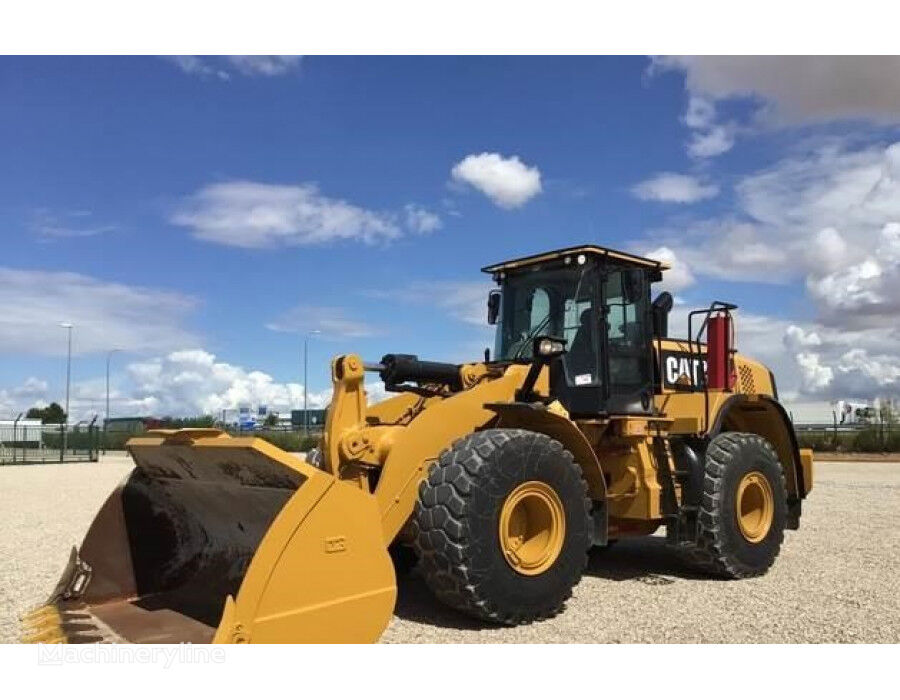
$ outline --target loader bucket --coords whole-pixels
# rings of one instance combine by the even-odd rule
[[[93,521],[83,543],[72,555],[48,603],[25,617],[26,641],[69,642],[113,641],[142,643],[215,642],[369,642],[377,640],[390,618],[396,597],[394,570],[383,540],[375,498],[354,484],[344,482],[259,438],[234,438],[215,430],[157,431],[127,443],[137,467],[109,497]]]

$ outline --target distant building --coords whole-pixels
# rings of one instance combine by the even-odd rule
[[[42,434],[43,426],[41,420],[29,419],[21,419],[17,421],[13,420],[0,420],[0,446],[4,446],[37,447],[42,441]],[[48,426],[49,429],[55,426]]]
[[[306,424],[311,429],[321,429],[325,423],[326,409],[310,409],[307,411],[308,417],[308,423],[304,423],[304,410],[291,410],[291,423],[293,427],[301,428]]]
[[[878,422],[879,416],[878,405],[871,403],[845,400],[831,401],[818,401],[786,402],[785,406],[789,413],[795,425],[804,426],[832,426],[836,424],[840,426],[853,427]]]
[[[158,427],[160,421],[151,417],[118,417],[114,418],[110,418],[104,421],[104,429],[109,433],[123,433],[134,434]]]

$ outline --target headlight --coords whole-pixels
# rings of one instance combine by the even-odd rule
[[[535,355],[546,358],[556,356],[565,352],[565,342],[557,339],[545,337],[537,339],[535,346]]]

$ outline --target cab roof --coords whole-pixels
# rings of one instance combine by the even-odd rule
[[[522,268],[537,263],[550,261],[574,255],[583,254],[590,256],[598,256],[635,266],[643,267],[662,271],[670,268],[669,264],[659,261],[616,250],[595,245],[582,245],[533,255],[506,261],[483,267],[482,271],[486,273],[494,273]]]

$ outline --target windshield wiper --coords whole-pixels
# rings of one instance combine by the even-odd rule
[[[520,358],[523,352],[528,346],[529,341],[533,339],[538,333],[540,333],[549,322],[551,315],[549,311],[542,321],[522,340],[512,359],[515,360]]]

